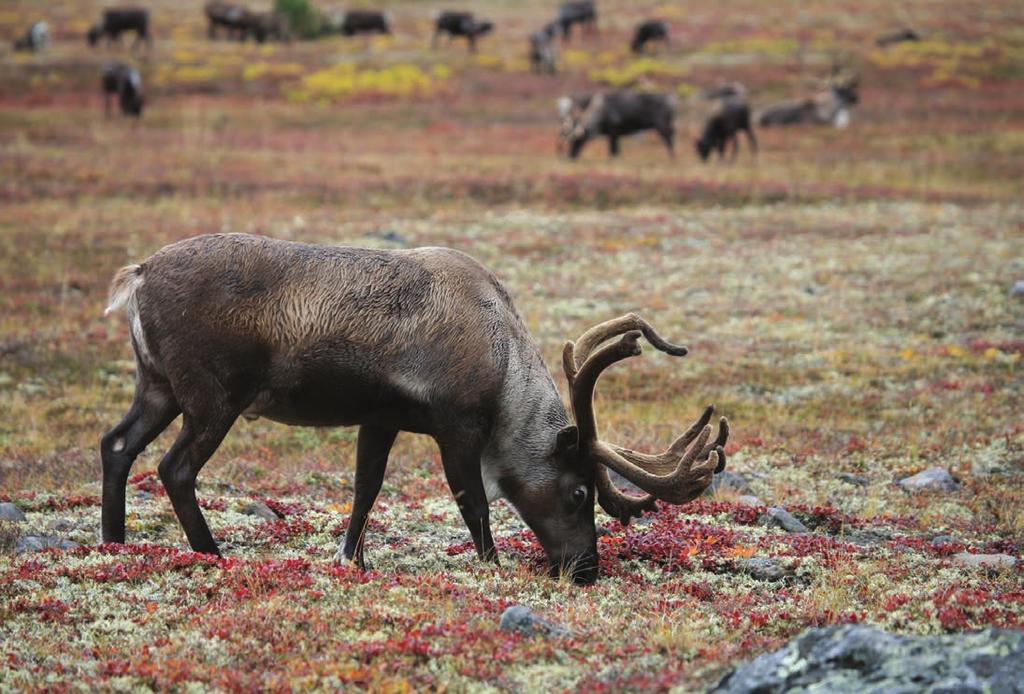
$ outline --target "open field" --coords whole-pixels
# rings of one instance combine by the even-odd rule
[[[127,48],[90,50],[81,38],[102,2],[47,2],[56,44],[43,56],[0,55],[0,501],[16,501],[28,524],[0,523],[0,689],[146,688],[317,689],[700,690],[740,661],[779,645],[809,626],[864,621],[901,633],[959,632],[991,625],[1024,628],[1024,298],[1007,295],[1024,273],[1024,9],[1014,0],[941,2],[688,2],[683,6],[601,1],[600,36],[564,46],[557,77],[530,75],[523,37],[546,21],[554,5],[485,0],[474,7],[499,25],[474,57],[460,44],[428,49],[432,3],[383,3],[396,17],[396,37],[257,45],[206,41],[200,2],[152,1],[156,45],[133,56]],[[185,236],[216,231],[243,231],[312,242],[379,247],[445,245],[469,252],[505,281],[559,384],[561,345],[596,322],[633,310],[692,351],[680,362],[654,352],[615,367],[601,383],[600,417],[606,438],[648,451],[660,448],[711,401],[730,419],[729,469],[743,474],[763,504],[788,508],[812,532],[792,535],[757,523],[764,509],[745,505],[729,490],[624,527],[598,511],[602,579],[588,589],[544,578],[541,549],[508,505],[491,507],[502,566],[481,565],[443,478],[435,444],[402,433],[371,520],[366,574],[332,563],[351,503],[355,430],[294,428],[240,420],[200,477],[200,499],[226,559],[191,554],[154,470],[177,425],[138,458],[129,487],[128,547],[99,547],[99,438],[128,409],[134,370],[124,317],[102,316],[113,271]],[[698,93],[725,80],[742,80],[757,105],[811,91],[839,54],[860,69],[864,87],[850,127],[760,130],[761,156],[701,166],[690,146],[708,107]],[[555,156],[556,98],[564,92],[635,83],[674,93],[680,101],[677,156],[671,161],[653,134],[627,139],[616,162],[594,141],[576,163]],[[141,122],[103,117],[98,67],[111,56],[134,61],[143,74],[149,100]],[[498,630],[498,616],[510,604],[523,604],[572,631],[566,639],[527,639]],[[672,48],[639,60],[625,50],[632,24],[647,16],[664,16],[673,26]],[[894,481],[930,467],[947,468],[960,483],[955,491],[908,495]],[[0,36],[12,37],[38,16],[38,2],[18,0],[0,6]],[[1012,555],[1017,567],[989,572],[955,566],[949,557],[962,551]],[[30,532],[75,540],[79,549],[14,555],[15,539]],[[908,22],[927,35],[924,42],[878,50],[874,35]],[[750,557],[774,558],[788,575],[779,582],[756,580],[741,569]],[[282,518],[268,523],[241,512],[253,500],[266,501]]]

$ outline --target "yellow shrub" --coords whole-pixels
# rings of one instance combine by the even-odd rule
[[[303,78],[298,87],[290,92],[289,98],[300,101],[332,102],[363,95],[408,96],[428,94],[434,90],[438,81],[444,79],[436,68],[429,73],[412,64],[399,64],[377,69],[360,69],[352,63],[343,63],[333,67],[315,72]]]
[[[628,86],[635,83],[643,78],[678,77],[686,73],[686,69],[680,66],[670,64],[650,58],[642,58],[631,62],[619,67],[611,67],[589,71],[588,77],[593,81],[603,83],[616,88]]]

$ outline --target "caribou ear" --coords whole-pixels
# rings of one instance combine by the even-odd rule
[[[557,454],[561,454],[578,445],[579,435],[577,426],[573,425],[569,425],[559,431],[556,438],[555,451]]]

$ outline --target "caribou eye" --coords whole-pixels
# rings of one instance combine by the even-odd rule
[[[581,485],[572,491],[572,501],[575,508],[581,508],[586,501],[587,497],[587,488]]]

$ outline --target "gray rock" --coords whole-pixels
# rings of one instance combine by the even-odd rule
[[[861,625],[845,625],[807,630],[781,649],[744,664],[725,677],[710,691],[719,694],[770,694],[786,692],[820,692],[869,694],[927,692],[934,693],[1024,692],[1024,631],[990,629],[979,632],[920,637],[894,635],[873,627]]]
[[[900,480],[897,484],[906,491],[913,493],[931,491],[955,491],[959,485],[945,468],[934,467],[925,470],[917,474]]]
[[[74,528],[74,523],[68,519],[62,518],[53,522],[52,529],[55,532],[66,533]]]
[[[1024,297],[1024,280],[1019,280],[1014,283],[1011,287],[1009,291],[1009,297]]]
[[[536,616],[529,608],[519,605],[514,605],[507,608],[502,614],[500,620],[500,627],[501,631],[518,633],[527,637],[540,636],[547,638],[553,637],[560,638],[569,636],[570,632],[564,628]]]
[[[772,507],[767,509],[767,512],[761,517],[760,523],[768,527],[775,527],[780,528],[790,533],[810,533],[809,529],[802,523],[783,508],[779,507]]]
[[[67,550],[76,548],[80,546],[78,543],[62,538],[51,536],[23,536],[16,541],[14,550],[15,554],[21,554],[42,551],[50,549],[56,549]]]
[[[746,478],[741,474],[727,469],[714,475],[712,483],[703,494],[708,495],[714,495],[720,491],[727,490],[739,495],[752,495],[752,490]]]
[[[242,510],[243,514],[257,517],[266,521],[276,521],[282,519],[276,512],[263,502],[258,501],[247,504]]]
[[[841,539],[851,544],[861,547],[867,547],[879,545],[891,540],[893,536],[891,532],[878,528],[865,528],[861,529],[856,529],[842,535]]]
[[[0,521],[19,522],[24,522],[26,518],[25,514],[14,504],[10,502],[0,502]]]
[[[935,547],[951,544],[964,544],[951,535],[937,535],[930,540],[930,544]]]
[[[1017,559],[1011,555],[1003,554],[976,554],[965,552],[952,555],[949,559],[952,563],[963,568],[975,568],[998,569],[1006,568],[1011,569],[1015,567],[1017,563]]]
[[[765,506],[764,502],[758,497],[753,495],[741,495],[735,500],[741,505],[754,507]]]
[[[772,558],[765,558],[753,557],[740,560],[737,564],[739,570],[757,580],[766,581],[778,581],[794,573],[784,566],[779,560]]]
[[[866,487],[870,485],[870,480],[868,477],[851,473],[840,473],[837,477],[839,480],[855,486]]]

